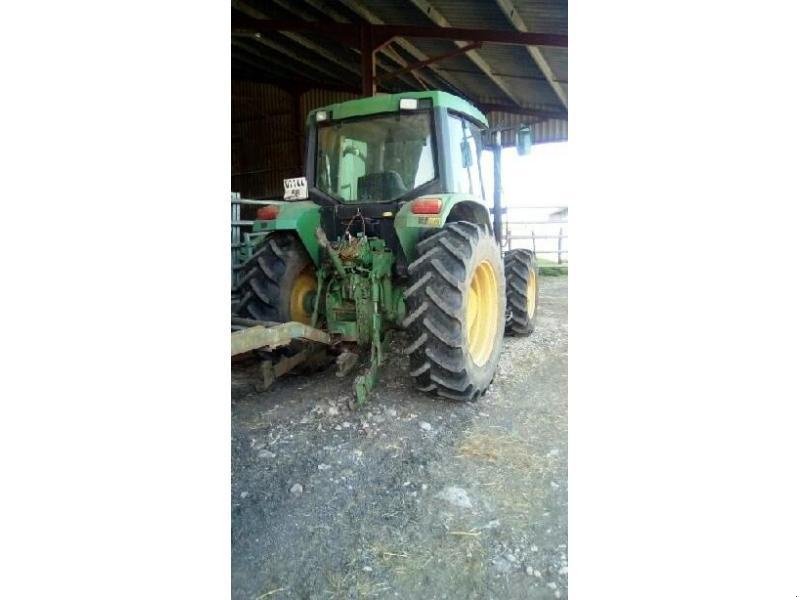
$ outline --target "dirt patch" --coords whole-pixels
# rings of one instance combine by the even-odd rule
[[[403,337],[395,338],[379,387],[367,405],[355,413],[346,409],[353,378],[337,379],[331,370],[311,376],[284,378],[265,393],[250,393],[246,366],[234,370],[234,389],[239,397],[232,406],[232,593],[234,599],[335,598],[567,598],[567,279],[542,278],[538,329],[531,338],[506,338],[496,380],[484,398],[470,405],[435,400],[414,391],[407,373],[408,362],[401,352]]]

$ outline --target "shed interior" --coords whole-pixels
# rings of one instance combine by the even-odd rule
[[[232,121],[231,190],[253,200],[282,196],[284,179],[303,173],[305,116],[316,107],[373,94],[438,89],[464,97],[486,114],[491,127],[503,129],[503,146],[514,145],[514,130],[522,124],[532,126],[535,143],[567,140],[567,0],[329,0],[232,0]]]

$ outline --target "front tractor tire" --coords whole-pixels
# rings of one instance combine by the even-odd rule
[[[418,243],[418,258],[409,265],[410,284],[404,293],[407,303],[407,316],[402,325],[408,330],[410,343],[406,350],[410,357],[410,372],[419,390],[457,401],[474,401],[485,392],[493,379],[499,359],[504,331],[506,306],[504,270],[500,250],[487,227],[464,221],[447,223],[444,228]]]
[[[539,299],[538,270],[533,251],[525,249],[514,249],[504,253],[504,261],[506,284],[507,314],[506,323],[506,335],[527,336],[533,334]]]
[[[264,321],[282,322],[295,321],[310,324],[313,308],[313,297],[316,291],[316,282],[314,266],[301,242],[293,232],[277,232],[268,236],[244,267],[244,276],[239,286],[241,301],[235,311],[238,316]]]

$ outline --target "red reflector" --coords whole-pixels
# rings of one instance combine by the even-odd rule
[[[438,214],[440,211],[442,206],[442,202],[440,198],[421,198],[413,201],[411,205],[411,212],[415,214]]]
[[[257,220],[274,220],[278,215],[280,208],[276,205],[268,205],[258,209],[257,214]]]

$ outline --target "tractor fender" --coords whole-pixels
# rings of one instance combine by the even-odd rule
[[[417,258],[416,245],[430,230],[441,229],[447,222],[458,221],[466,221],[481,225],[487,225],[491,228],[491,219],[488,208],[484,205],[478,197],[468,194],[431,194],[424,197],[436,197],[442,199],[442,208],[438,214],[415,214],[411,212],[411,202],[404,203],[398,211],[395,220],[395,229],[403,251],[409,263]]]
[[[319,266],[320,260],[320,248],[314,232],[320,224],[320,206],[311,201],[295,201],[289,202],[277,201],[273,203],[280,207],[277,217],[271,220],[256,220],[253,225],[253,232],[258,233],[276,231],[294,231],[308,253],[315,266]]]

